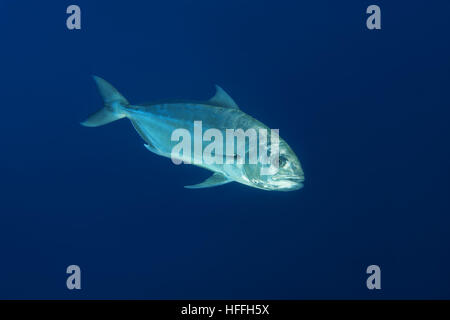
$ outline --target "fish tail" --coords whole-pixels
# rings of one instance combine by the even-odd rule
[[[84,126],[91,127],[95,127],[104,125],[122,118],[126,117],[126,115],[123,111],[123,107],[126,107],[129,103],[112,85],[103,79],[97,76],[93,76],[93,78],[96,83],[99,92],[104,102],[104,107],[99,110],[88,117],[85,121],[80,123]]]

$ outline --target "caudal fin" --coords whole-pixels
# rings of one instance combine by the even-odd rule
[[[103,99],[104,103],[104,107],[91,115],[87,119],[81,123],[84,126],[91,127],[95,127],[107,124],[114,121],[125,117],[126,115],[122,112],[121,107],[129,106],[129,102],[109,83],[103,79],[97,76],[92,76],[97,85],[99,92]]]

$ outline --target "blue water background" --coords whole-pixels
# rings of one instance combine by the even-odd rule
[[[450,1],[253,1],[233,0],[107,1],[76,1],[1,1],[0,38],[1,171],[0,198],[0,298],[137,298],[141,299],[210,298],[334,299],[450,298],[450,124]],[[226,89],[243,110],[273,128],[277,128],[301,159],[306,177],[304,190],[284,193],[266,192],[234,183],[205,190],[186,190],[182,186],[200,182],[210,174],[201,168],[173,165],[170,160],[149,153],[128,121],[122,120],[100,128],[84,128],[78,123],[103,104],[89,75],[104,76],[134,103],[170,98],[207,99],[214,93],[214,83]],[[82,30],[70,31],[65,27],[66,6],[77,3],[82,9]],[[365,27],[366,9],[369,4],[378,4],[382,11],[382,30],[370,31]],[[66,266],[76,264],[82,268],[82,291],[66,290]],[[382,271],[382,291],[369,291],[366,287],[366,266],[378,264]]]

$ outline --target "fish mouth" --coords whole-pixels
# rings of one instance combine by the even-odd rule
[[[304,181],[304,176],[278,176],[273,178],[272,179],[272,180],[277,181],[289,181],[293,182],[300,183]]]
[[[278,176],[272,179],[273,183],[278,186],[277,187],[276,189],[280,191],[291,191],[300,189],[304,187],[303,180],[304,182],[304,177],[302,176],[289,176],[285,175],[287,176]]]

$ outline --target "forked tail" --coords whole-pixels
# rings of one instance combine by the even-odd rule
[[[85,121],[80,123],[84,126],[91,127],[95,127],[104,125],[114,121],[125,117],[126,116],[121,109],[130,103],[109,83],[103,79],[97,76],[92,76],[97,85],[99,92],[103,99],[104,103],[104,107],[99,110],[88,117]]]

